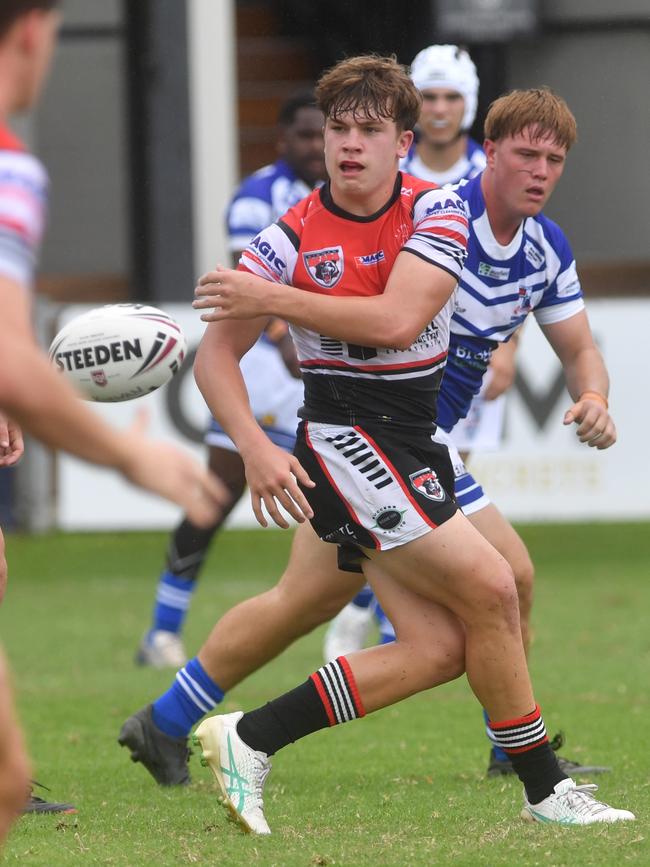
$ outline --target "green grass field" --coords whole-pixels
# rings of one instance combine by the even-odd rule
[[[561,727],[567,735],[566,756],[612,765],[614,772],[600,778],[602,799],[636,811],[637,823],[579,829],[527,825],[518,819],[522,788],[517,781],[484,779],[488,750],[479,709],[464,679],[334,731],[321,732],[278,754],[266,790],[266,813],[274,834],[269,838],[246,838],[222,818],[209,772],[192,759],[193,786],[183,790],[160,790],[115,742],[122,720],[167,687],[173,674],[134,667],[133,652],[147,621],[167,537],[161,534],[67,535],[8,539],[10,587],[0,618],[3,640],[13,668],[21,714],[38,778],[52,787],[51,797],[76,802],[78,816],[31,816],[19,820],[4,851],[5,863],[27,865],[294,865],[514,865],[650,865],[649,583],[650,526],[638,524],[522,528],[538,569],[532,673],[550,735]],[[188,620],[187,648],[195,652],[214,620],[236,601],[268,587],[283,569],[290,540],[287,532],[230,531],[215,546]],[[222,708],[250,708],[299,683],[321,663],[321,629],[230,693]]]

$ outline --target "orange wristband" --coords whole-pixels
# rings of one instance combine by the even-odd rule
[[[578,400],[580,401],[588,397],[589,398],[599,401],[603,404],[606,409],[608,409],[608,401],[606,397],[597,392],[588,390],[581,394]]]

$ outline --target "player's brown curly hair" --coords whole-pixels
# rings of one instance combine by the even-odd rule
[[[414,128],[419,116],[422,98],[412,81],[405,67],[398,63],[394,56],[389,57],[370,54],[344,59],[325,72],[317,83],[315,91],[317,103],[327,118],[336,119],[345,112],[351,112],[354,116],[394,120],[399,130],[410,130]]]
[[[489,107],[484,125],[485,138],[494,141],[516,135],[526,128],[531,130],[533,139],[544,138],[550,134],[558,145],[564,146],[568,151],[577,140],[577,127],[575,118],[564,99],[547,87],[522,90],[515,90],[493,101]]]

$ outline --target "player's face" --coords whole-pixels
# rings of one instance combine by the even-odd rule
[[[323,123],[323,113],[317,107],[304,107],[297,110],[293,123],[284,130],[279,142],[279,152],[302,180],[312,187],[319,181],[324,180],[326,176],[324,154]]]
[[[465,108],[465,102],[463,96],[457,91],[445,88],[428,88],[421,91],[423,101],[418,124],[422,140],[435,147],[444,147],[454,142],[461,132],[461,125]]]
[[[18,23],[19,30],[17,43],[20,47],[21,71],[18,88],[15,93],[14,103],[11,107],[12,111],[22,111],[30,108],[37,101],[49,69],[56,41],[61,15],[55,10],[46,11],[34,9],[23,17]]]
[[[535,129],[527,128],[518,134],[494,142],[486,139],[485,148],[488,167],[493,174],[494,189],[510,211],[522,217],[535,216],[544,208],[562,174],[566,159],[566,148],[558,143],[550,134],[538,138]]]
[[[331,181],[331,189],[334,200],[342,208],[358,214],[372,214],[381,208],[390,197],[395,183],[399,159],[406,155],[413,138],[412,131],[400,131],[392,119],[384,118],[378,119],[346,112],[335,119],[327,118],[325,126],[325,158],[327,171]]]

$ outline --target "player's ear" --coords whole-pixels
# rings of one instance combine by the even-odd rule
[[[398,146],[398,155],[400,159],[407,155],[414,138],[414,134],[412,130],[403,130],[399,135],[397,144]]]
[[[495,156],[496,152],[496,144],[493,140],[485,139],[483,144],[483,148],[486,158],[487,165],[492,168],[494,165]]]

